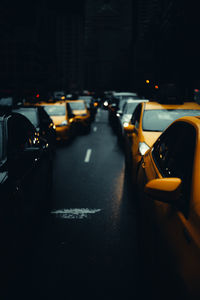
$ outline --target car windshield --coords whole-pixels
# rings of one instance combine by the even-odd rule
[[[66,108],[65,104],[63,105],[48,105],[44,106],[45,111],[51,116],[62,116],[66,115]]]
[[[122,100],[137,99],[138,99],[138,96],[136,95],[115,95],[114,97],[117,99]]]
[[[2,160],[3,152],[3,131],[2,124],[0,121],[0,160]]]
[[[82,102],[70,102],[70,106],[72,110],[85,110],[86,109],[84,103]]]
[[[28,109],[23,109],[17,110],[15,111],[23,115],[27,118],[28,118],[30,122],[35,126],[33,127],[38,127],[39,125],[39,121],[38,116],[37,109],[31,108],[26,108]]]
[[[131,100],[135,99],[139,99],[138,98],[137,96],[131,96],[131,99],[130,96],[120,96],[119,103],[118,102],[119,110],[123,110],[122,109],[124,105],[127,101],[128,100],[133,99]]]
[[[83,100],[85,101],[88,108],[89,108],[92,100],[92,97],[88,96],[79,96],[78,99]]]
[[[175,109],[167,110],[163,109],[161,110],[148,110],[144,111],[142,127],[144,131],[157,131],[161,132],[165,130],[172,122],[181,117],[188,116],[199,116],[200,114],[200,110],[191,110]]]
[[[132,114],[133,113],[135,109],[138,104],[138,102],[134,102],[136,103],[126,103],[126,105],[124,109],[124,114]]]
[[[91,96],[79,96],[78,99],[83,100],[85,100],[87,102],[91,102],[92,98]]]

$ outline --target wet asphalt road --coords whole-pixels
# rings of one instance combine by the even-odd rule
[[[51,213],[45,216],[39,226],[27,231],[19,250],[12,260],[11,267],[8,272],[3,300],[19,297],[25,299],[142,299],[142,290],[147,288],[145,282],[141,282],[139,255],[137,237],[136,208],[135,209],[136,196],[128,184],[125,173],[124,156],[118,144],[117,139],[107,122],[107,111],[99,110],[93,123],[90,134],[77,136],[69,145],[62,145],[58,147],[54,162],[54,169]]]

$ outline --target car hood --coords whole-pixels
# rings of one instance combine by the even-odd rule
[[[57,125],[61,124],[62,122],[66,120],[66,116],[51,116],[51,120],[52,119],[54,124]]]
[[[144,131],[143,130],[143,135],[144,141],[150,148],[159,137],[162,133],[162,132],[145,131]]]

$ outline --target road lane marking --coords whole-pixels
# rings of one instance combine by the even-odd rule
[[[95,126],[93,129],[94,133],[95,132],[97,131],[97,127]]]
[[[84,162],[87,163],[90,161],[91,153],[92,153],[92,149],[88,149],[86,152],[86,156],[85,157]]]
[[[69,209],[65,209],[55,210],[51,212],[51,214],[55,214],[58,217],[65,219],[83,219],[88,217],[89,215],[97,213],[101,211],[101,209],[97,209],[81,208],[71,208]]]

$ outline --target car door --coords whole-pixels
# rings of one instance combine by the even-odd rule
[[[24,213],[24,217],[28,218],[37,216],[40,209],[45,198],[46,182],[48,165],[47,164],[47,160],[44,154],[43,146],[40,141],[35,129],[29,121],[24,117],[18,114],[14,114],[12,118],[9,119],[8,124],[8,173],[13,185],[18,186],[18,192],[21,203],[19,203]]]
[[[155,200],[154,198],[154,213],[151,215],[156,218],[156,222],[159,229],[161,239],[164,241],[166,256],[162,258],[171,260],[175,271],[183,280],[187,288],[192,292],[198,289],[197,278],[199,278],[200,272],[200,257],[199,240],[194,238],[194,220],[191,211],[192,207],[191,200],[191,190],[193,167],[196,139],[196,132],[193,126],[187,123],[179,122],[168,128],[155,145],[152,152],[151,161],[146,160],[146,168],[144,168],[147,177],[150,181],[150,176],[161,177],[176,177],[181,178],[182,182],[181,187],[181,195],[178,204],[174,205]],[[151,163],[155,164],[153,168],[155,173],[153,175]]]

